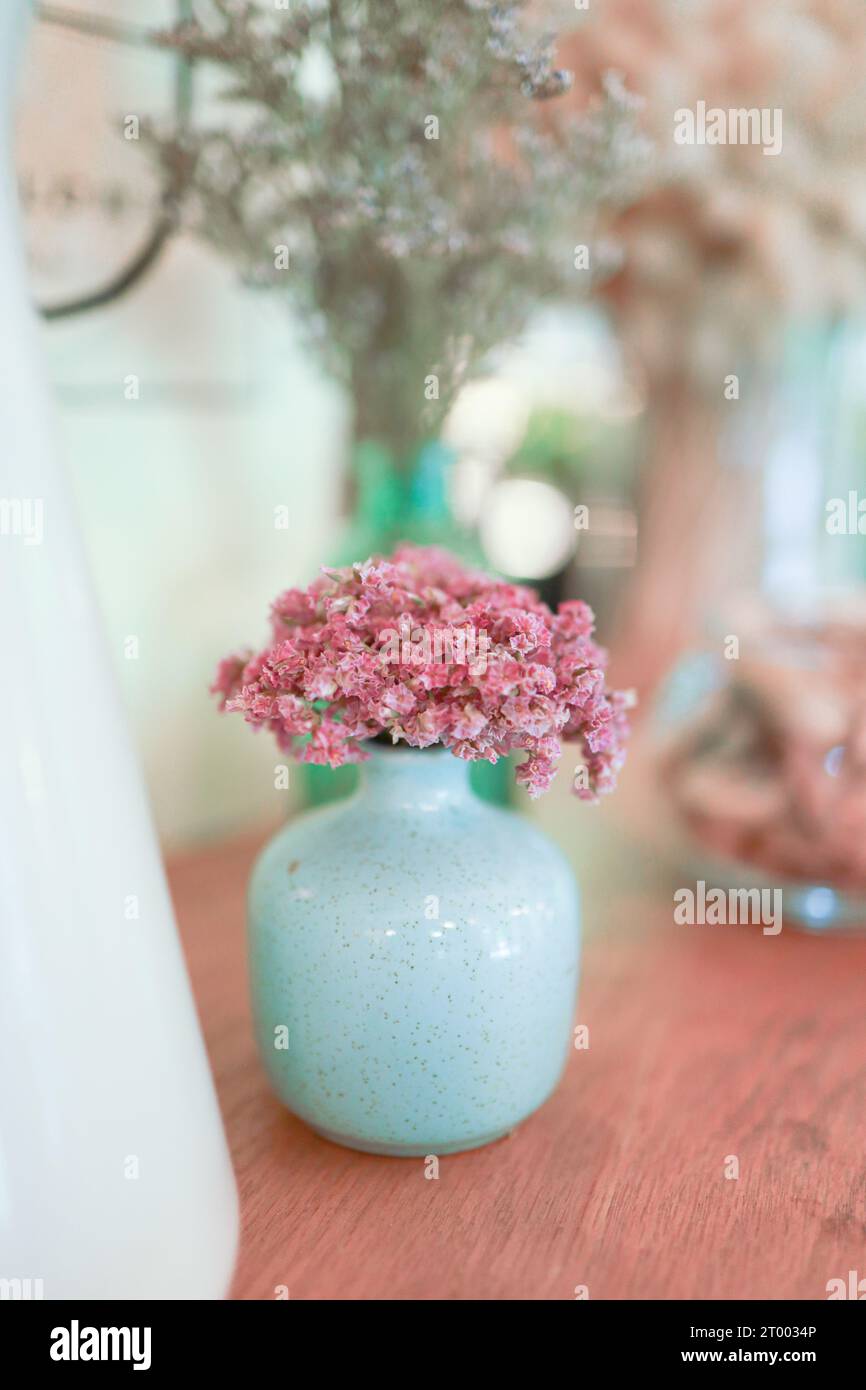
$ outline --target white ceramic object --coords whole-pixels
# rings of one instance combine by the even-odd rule
[[[0,7],[0,156],[0,853],[0,1282],[2,1296],[153,1298],[215,1298],[227,1293],[237,1241],[237,1198],[221,1121],[139,772],[122,716],[71,506],[58,462],[19,232],[10,138],[12,95],[30,7],[26,0],[9,0]]]

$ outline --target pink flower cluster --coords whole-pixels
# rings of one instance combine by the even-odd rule
[[[593,613],[582,601],[563,602],[555,616],[533,591],[468,569],[446,551],[403,544],[389,557],[371,559],[344,569],[328,569],[306,590],[290,589],[277,598],[271,612],[273,639],[261,652],[232,655],[220,663],[212,689],[226,710],[242,712],[249,724],[270,727],[281,749],[302,761],[335,767],[367,758],[365,742],[383,733],[419,749],[441,743],[462,759],[495,761],[517,749],[528,755],[515,774],[534,798],[550,786],[564,739],[582,744],[584,767],[573,783],[576,794],[586,801],[612,790],[624,758],[629,694],[605,691],[605,653],[592,641]],[[441,656],[445,635],[447,652],[484,649],[484,662],[428,660],[431,650]]]

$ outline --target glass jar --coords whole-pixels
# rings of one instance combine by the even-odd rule
[[[727,631],[680,663],[661,699],[656,756],[660,790],[680,845],[680,858],[713,887],[780,887],[786,921],[813,930],[866,929],[866,590],[853,590],[787,609],[753,600],[732,613]]]
[[[802,330],[791,336],[770,422],[759,449],[745,450],[759,460],[757,493],[742,510],[741,524],[757,534],[743,580],[755,579],[748,595],[715,595],[716,618],[704,643],[678,663],[659,700],[654,759],[658,788],[685,863],[714,887],[781,887],[785,921],[816,931],[866,929],[866,499],[866,460],[866,395],[862,386],[866,333],[852,326]]]

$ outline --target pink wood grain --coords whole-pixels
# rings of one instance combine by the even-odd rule
[[[482,1151],[440,1159],[439,1180],[425,1180],[423,1161],[377,1158],[342,1150],[315,1137],[271,1097],[255,1054],[247,999],[243,917],[245,882],[255,847],[247,842],[185,857],[171,867],[172,887],[235,1163],[242,1203],[243,1235],[233,1297],[272,1299],[283,1284],[293,1299],[573,1299],[575,1286],[587,1285],[591,1298],[825,1298],[827,1280],[866,1267],[866,940],[810,939],[785,930],[775,939],[748,927],[675,927],[668,893],[610,905],[604,926],[587,944],[578,1020],[590,1028],[590,1048],[571,1053],[563,1083],[554,1098],[512,1137]],[[723,1176],[729,1155],[739,1158],[739,1180]]]

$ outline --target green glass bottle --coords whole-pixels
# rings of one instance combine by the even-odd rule
[[[467,564],[481,566],[484,557],[472,534],[455,521],[449,502],[449,473],[454,461],[454,452],[439,440],[427,440],[419,447],[406,468],[399,468],[387,447],[372,441],[361,442],[353,452],[351,478],[355,499],[354,514],[331,559],[336,566],[351,564],[375,554],[389,553],[402,540],[421,545],[438,545],[452,552]],[[355,765],[336,769],[303,764],[301,768],[306,805],[318,806],[348,796],[357,784],[358,771]],[[497,805],[508,803],[513,780],[511,759],[503,759],[496,765],[479,761],[471,767],[471,783],[476,794]]]
[[[450,551],[470,566],[480,566],[483,562],[482,552],[472,533],[455,521],[449,500],[450,473],[455,461],[455,452],[439,440],[432,439],[425,442],[416,451],[408,467],[407,508],[403,521],[401,538],[419,545],[439,546]]]
[[[351,517],[336,546],[331,561],[335,566],[343,566],[367,559],[373,554],[389,552],[399,537],[401,518],[407,509],[407,487],[406,480],[387,447],[373,441],[364,441],[355,446],[350,469],[350,482],[353,494]]]
[[[456,522],[449,501],[449,474],[455,460],[454,451],[438,440],[428,440],[417,450],[409,472],[408,509],[402,537],[420,545],[437,545],[449,550],[470,566],[482,568],[484,563],[483,553],[473,534]],[[493,804],[504,805],[508,803],[514,783],[512,759],[506,757],[494,765],[487,762],[475,762],[470,769],[470,784],[477,795]]]

